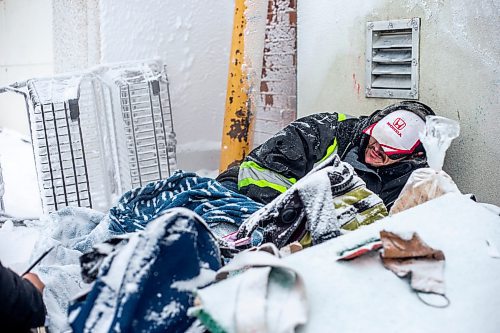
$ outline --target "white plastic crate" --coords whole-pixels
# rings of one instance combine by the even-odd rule
[[[124,192],[147,183],[168,177],[176,168],[176,144],[172,116],[168,83],[164,67],[157,61],[102,66],[86,72],[40,79],[28,80],[26,84],[30,101],[28,105],[32,139],[43,209],[46,214],[66,206],[78,206],[107,211]]]

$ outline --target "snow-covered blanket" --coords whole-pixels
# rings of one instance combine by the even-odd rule
[[[249,237],[259,229],[263,231],[263,241],[273,243],[279,248],[295,241],[301,242],[309,238],[313,246],[339,236],[347,230],[351,231],[379,220],[387,216],[387,211],[380,197],[366,188],[364,181],[357,175],[351,165],[341,161],[339,156],[335,154],[317,166],[309,173],[290,188],[254,214],[241,225],[238,232],[240,238]]]
[[[48,326],[53,331],[65,331],[68,327],[66,313],[70,299],[90,286],[82,281],[79,258],[82,254],[91,250],[93,246],[118,235],[142,230],[151,222],[172,208],[183,207],[195,212],[205,220],[217,237],[236,231],[243,220],[263,206],[247,197],[228,190],[213,179],[200,177],[193,173],[178,171],[166,180],[151,183],[143,187],[132,190],[123,195],[115,207],[107,214],[84,208],[66,207],[41,219],[42,234],[36,245],[32,255],[32,261],[53,245],[57,246],[35,270],[46,284],[44,299],[49,310]]]
[[[47,281],[45,294],[50,296],[51,309],[57,310],[49,312],[49,327],[54,331],[62,331],[68,327],[65,315],[70,299],[77,293],[84,291],[89,286],[84,283],[80,274],[80,256],[84,253],[90,251],[93,246],[107,240],[113,236],[139,231],[147,234],[148,225],[161,217],[171,209],[182,207],[194,212],[206,222],[217,238],[236,231],[241,224],[263,206],[245,196],[229,190],[213,179],[200,177],[193,173],[178,171],[168,179],[151,183],[143,187],[132,190],[123,195],[115,207],[106,215],[91,210],[79,208],[66,208],[51,215],[46,224],[46,232],[32,257],[36,257],[52,245],[59,245],[53,253],[39,267],[42,280]],[[307,213],[307,230],[311,232],[314,244],[327,239],[326,235],[334,234],[342,224],[338,225],[330,221],[337,211],[345,224],[352,220],[362,225],[366,219],[362,213],[351,204],[336,210],[337,205],[332,192],[335,184],[331,182],[332,175],[337,174],[349,184],[342,193],[362,185],[352,181],[352,171],[348,172],[349,178],[345,174],[338,161],[335,165],[318,169],[316,173],[307,176],[298,183],[307,185],[294,187],[284,194],[284,199],[298,187],[301,200],[298,206],[299,211]],[[246,231],[255,231],[259,225],[276,228],[268,228],[268,235],[273,236],[271,241],[282,240],[281,234],[273,231],[281,225],[263,222],[275,222],[274,217],[283,215],[288,207],[289,200],[282,200],[278,197],[276,201],[284,205],[272,205],[263,210],[269,214],[257,214],[245,224],[252,227]],[[367,199],[356,197],[356,201],[368,199],[369,207],[382,201],[372,202],[370,194]],[[172,252],[176,254],[167,256],[169,260],[176,260],[182,252]],[[193,258],[183,257],[183,265],[191,265]],[[122,291],[114,289],[115,297],[122,298]],[[303,220],[299,218],[296,225],[302,225]],[[285,231],[290,230],[289,226],[284,226]],[[158,300],[163,306],[168,303]],[[123,274],[128,275],[128,268]],[[375,216],[380,215],[377,209]],[[126,249],[121,248],[119,254]],[[104,303],[97,299],[96,303]],[[150,256],[157,256],[151,252]]]
[[[110,221],[105,214],[90,209],[75,207],[67,207],[42,218],[37,226],[41,231],[40,237],[36,243],[31,256],[31,262],[52,246],[56,246],[33,271],[38,274],[46,286],[43,293],[43,299],[48,311],[47,325],[52,332],[65,332],[69,327],[67,321],[67,309],[70,301],[76,294],[80,293],[89,286],[83,282],[80,273],[80,266],[79,257],[94,245],[106,240],[115,235],[108,227]]]
[[[213,179],[198,176],[194,173],[186,172],[178,170],[168,179],[150,183],[143,187],[132,190],[123,195],[117,204],[110,210],[111,228],[117,232],[131,232],[143,229],[152,220],[168,209],[176,207],[183,207],[193,211],[202,217],[216,235],[220,237],[236,231],[239,225],[253,213],[263,206],[262,205],[241,194],[229,190]]]
[[[131,235],[127,244],[107,257],[102,264],[96,281],[88,295],[71,306],[70,315],[71,326],[74,332],[186,332],[193,324],[194,318],[187,316],[187,309],[193,305],[194,298],[193,293],[197,288],[205,286],[214,280],[216,271],[221,267],[220,253],[215,238],[201,218],[191,211],[181,208],[173,208],[150,222],[142,232]]]

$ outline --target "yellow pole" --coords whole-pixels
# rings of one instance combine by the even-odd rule
[[[247,74],[243,69],[244,57],[244,38],[246,23],[245,11],[246,9],[245,0],[235,0],[235,10],[231,51],[225,109],[224,125],[223,129],[220,165],[219,170],[223,171],[228,167],[237,162],[241,161],[247,155],[251,148],[253,126],[252,115],[249,109],[249,88]]]

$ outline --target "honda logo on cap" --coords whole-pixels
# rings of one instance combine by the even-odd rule
[[[393,123],[393,125],[397,130],[401,131],[406,126],[406,122],[401,118],[396,118]]]

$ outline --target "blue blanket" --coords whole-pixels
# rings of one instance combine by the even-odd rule
[[[200,217],[190,211],[181,208],[177,208],[166,212],[152,221],[142,232],[131,235],[127,243],[104,259],[95,283],[87,295],[77,300],[70,308],[70,322],[74,332],[139,332],[158,333],[163,332],[182,333],[190,329],[196,319],[187,316],[187,311],[194,303],[193,291],[214,281],[215,273],[221,266],[220,254],[215,238]]]
[[[54,244],[58,246],[36,269],[46,284],[44,296],[51,305],[51,313],[49,313],[49,326],[52,331],[64,331],[68,329],[65,315],[71,295],[81,292],[89,286],[84,284],[80,275],[79,259],[80,255],[89,251],[96,245],[118,235],[144,229],[149,223],[165,213],[170,208],[183,207],[195,212],[205,220],[214,234],[220,237],[235,231],[242,222],[262,205],[244,196],[229,190],[213,179],[200,177],[193,173],[178,171],[168,179],[151,183],[142,188],[138,188],[125,193],[108,215],[93,210],[75,207],[67,207],[44,218],[43,225],[43,232],[33,252],[34,259]]]
[[[204,219],[216,236],[221,237],[237,230],[238,226],[253,213],[263,206],[262,205],[243,195],[227,189],[214,179],[199,177],[195,173],[185,172],[178,170],[168,179],[150,183],[143,187],[132,190],[124,194],[116,205],[110,210],[109,215],[111,222],[110,228],[117,233],[131,232],[144,229],[147,224],[167,209],[179,207],[183,207],[195,212]]]

